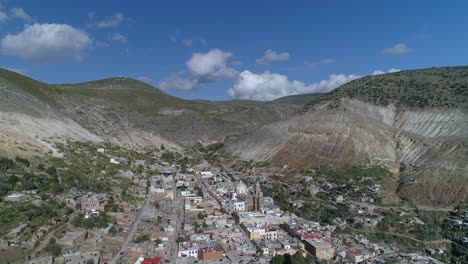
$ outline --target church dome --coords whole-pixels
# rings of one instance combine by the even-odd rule
[[[236,193],[241,194],[246,194],[247,192],[247,187],[241,180],[236,187]]]

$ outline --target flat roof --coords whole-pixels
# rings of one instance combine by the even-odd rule
[[[26,194],[18,193],[13,193],[15,194],[11,194],[6,197],[9,198],[15,198],[23,196],[26,196]]]

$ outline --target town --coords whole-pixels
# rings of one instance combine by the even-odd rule
[[[3,160],[2,167],[10,181],[15,176],[15,187],[5,191],[1,207],[3,217],[0,245],[0,259],[13,262],[22,257],[29,264],[65,263],[258,263],[445,263],[456,251],[462,259],[467,253],[468,209],[460,207],[452,211],[443,210],[434,212],[417,208],[403,207],[396,209],[382,205],[382,198],[385,194],[385,178],[389,175],[379,168],[361,169],[355,168],[347,172],[348,178],[341,178],[332,168],[323,167],[305,172],[304,176],[288,181],[282,173],[269,174],[265,168],[274,167],[267,164],[236,163],[231,166],[220,165],[219,161],[213,162],[213,154],[220,146],[204,149],[207,153],[201,158],[169,151],[162,145],[158,154],[130,152],[110,146],[96,146],[92,144],[77,143],[62,147],[62,158],[51,158],[50,167],[38,165],[41,175],[50,182],[35,182],[28,171],[32,164],[20,158],[13,161]],[[19,208],[21,217],[14,221],[4,219],[13,208]],[[69,178],[77,173],[90,176],[81,179]],[[284,170],[288,165],[275,165],[277,171]],[[446,229],[452,237],[440,236]],[[46,208],[44,212],[37,212],[39,207]]]

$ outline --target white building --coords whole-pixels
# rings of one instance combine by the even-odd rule
[[[185,257],[191,257],[198,258],[198,248],[196,247],[188,247],[189,245],[190,244],[186,242],[183,242],[179,243],[179,245],[178,258]]]
[[[200,171],[201,178],[208,178],[213,177],[213,173],[210,171],[202,171],[201,173]]]
[[[97,152],[100,153],[105,153],[105,148],[97,148]]]
[[[4,198],[5,201],[16,202],[23,202],[28,200],[29,198],[29,196],[25,194],[17,193],[13,193],[15,194],[11,194],[5,197]]]
[[[119,159],[114,157],[113,156],[110,160],[111,163],[118,165],[121,163]]]
[[[234,212],[234,211],[239,212],[244,212],[245,210],[245,201],[240,200],[236,199],[234,200],[229,200],[229,211]]]
[[[157,186],[152,185],[150,189],[150,192],[154,194],[163,194],[165,193],[165,189],[156,187]]]

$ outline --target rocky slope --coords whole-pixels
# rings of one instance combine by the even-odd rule
[[[54,141],[74,140],[79,141],[106,141],[130,148],[155,148],[163,145],[177,149],[199,142],[208,143],[222,141],[225,137],[242,133],[247,133],[261,126],[288,118],[301,108],[303,104],[283,102],[267,103],[248,101],[235,101],[217,102],[184,100],[168,95],[161,91],[144,83],[128,78],[114,78],[79,84],[50,85],[7,70],[0,69],[0,155],[15,156],[19,154],[25,156],[54,151]]]
[[[467,108],[468,88],[467,84],[468,68],[443,68],[404,72],[363,78],[345,85],[331,93],[312,101],[301,114],[288,120],[270,124],[232,145],[230,149],[244,159],[265,160],[285,164],[298,169],[313,168],[321,164],[330,164],[341,166],[351,163],[366,164],[381,164],[396,173],[396,182],[400,196],[412,198],[416,202],[442,206],[468,200],[468,180],[468,147],[468,113]]]

